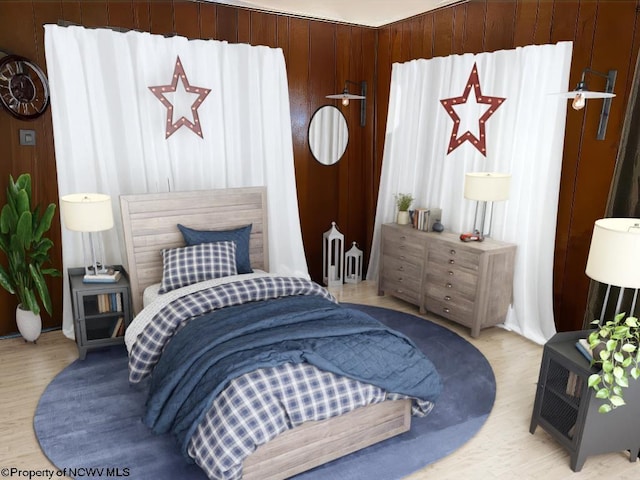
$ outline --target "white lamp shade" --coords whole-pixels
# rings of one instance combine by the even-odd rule
[[[592,279],[605,284],[621,287],[636,289],[640,288],[640,219],[630,218],[608,218],[599,220],[595,222],[586,268],[586,274]]]
[[[491,172],[473,172],[465,174],[464,195],[466,199],[482,201],[500,201],[509,199],[511,175],[510,174]]]
[[[66,228],[70,230],[82,232],[97,232],[111,229],[114,224],[111,201],[110,195],[94,193],[79,193],[63,196],[60,200],[60,206],[63,222]]]

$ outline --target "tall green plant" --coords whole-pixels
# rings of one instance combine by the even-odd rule
[[[50,261],[49,251],[53,245],[53,241],[43,236],[50,228],[56,205],[51,202],[41,215],[39,205],[32,210],[31,179],[30,174],[21,174],[16,181],[10,176],[6,192],[7,202],[0,213],[0,250],[4,252],[8,261],[6,269],[0,264],[0,285],[9,292],[17,296],[22,309],[29,310],[36,314],[40,313],[40,303],[50,315],[52,308],[49,292],[45,280],[45,276],[59,276],[60,272],[54,268],[44,268]]]

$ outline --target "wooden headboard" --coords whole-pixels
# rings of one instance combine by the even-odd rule
[[[251,267],[268,271],[268,241],[266,191],[266,187],[249,187],[182,192],[153,193],[119,196],[125,241],[127,262],[126,266],[131,285],[131,294],[134,313],[137,314],[142,308],[142,300],[144,289],[150,285],[160,282],[162,277],[162,249],[184,246],[182,235],[177,227],[177,223],[199,230],[224,230],[252,224],[250,244]]]

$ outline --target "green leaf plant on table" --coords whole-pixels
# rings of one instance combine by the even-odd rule
[[[640,379],[640,351],[638,347],[640,343],[640,324],[637,317],[627,317],[625,312],[616,315],[613,320],[608,321],[601,325],[599,320],[592,321],[592,325],[596,325],[596,329],[589,335],[588,341],[593,354],[592,365],[600,367],[600,372],[590,375],[588,382],[588,386],[596,391],[596,398],[603,400],[603,404],[599,408],[599,412],[607,413],[620,406],[624,406],[623,389],[629,386],[630,377],[634,380]]]

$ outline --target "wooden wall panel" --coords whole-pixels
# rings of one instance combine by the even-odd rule
[[[149,4],[150,32],[154,34],[169,35],[175,33],[175,24],[173,4],[173,0],[150,0]]]
[[[238,16],[239,10],[225,5],[220,5],[217,5],[216,27],[217,35],[217,39],[234,43],[238,42]]]
[[[602,212],[618,142],[633,69],[640,44],[637,29],[637,1],[611,2],[604,0],[520,0],[513,2],[473,1],[421,15],[377,29],[338,24],[265,13],[208,2],[172,0],[145,0],[61,1],[18,0],[0,2],[0,47],[33,58],[44,67],[44,23],[68,22],[94,26],[113,26],[170,35],[176,32],[186,36],[282,47],[287,65],[297,188],[305,248],[312,278],[321,279],[321,238],[331,221],[338,219],[348,241],[357,240],[368,259],[383,155],[392,63],[413,59],[483,51],[567,40],[575,42],[570,83],[575,85],[585,65],[602,70],[617,68],[619,76],[606,141],[598,142],[593,139],[600,105],[591,101],[583,112],[568,111],[562,174],[554,269],[554,304],[559,329],[579,328],[586,303],[584,264],[592,222]],[[57,201],[56,169],[50,112],[34,122],[20,122],[0,111],[0,153],[5,160],[0,165],[0,180],[30,170],[36,183],[35,194],[40,201]],[[352,133],[344,161],[332,167],[320,166],[310,155],[306,133],[311,116],[317,107],[332,102],[324,96],[341,88],[345,80],[367,81],[366,126],[360,128],[358,101],[343,109]],[[0,334],[15,330],[13,297],[0,290]],[[17,133],[20,128],[35,128],[39,142],[35,148],[19,147]],[[54,319],[46,319],[46,325],[56,325],[61,311],[61,280],[53,281]],[[59,242],[60,220],[51,231],[55,242]],[[61,265],[60,251],[54,254],[55,263]],[[0,188],[0,202],[4,197],[4,188]]]
[[[204,2],[199,4],[200,8],[199,15],[201,38],[206,39],[216,39],[217,37],[216,23],[217,11],[216,4]]]
[[[487,5],[485,25],[484,46],[483,51],[492,52],[504,49],[513,48],[514,28],[514,20],[517,2],[493,2],[489,1]]]
[[[459,53],[459,19],[464,18],[463,50],[471,53],[568,40],[574,42],[570,86],[575,86],[583,69],[588,66],[603,72],[613,68],[619,71],[615,90],[618,96],[613,100],[606,139],[602,142],[595,139],[602,100],[589,101],[586,109],[579,112],[568,109],[563,159],[554,265],[554,309],[558,330],[574,330],[582,327],[589,282],[584,271],[594,221],[603,215],[618,147],[631,78],[640,43],[634,33],[637,28],[638,2],[632,0],[616,2],[603,0],[575,1],[545,0],[508,2],[475,0],[465,4],[425,14],[425,25],[433,18],[434,30],[433,57]],[[416,28],[417,20],[411,19],[379,29],[378,72],[378,99],[388,93],[389,85],[387,62],[406,57],[403,51],[398,51],[393,39],[395,32]],[[385,113],[381,102],[378,114],[377,136],[384,132]],[[376,157],[381,158],[384,140],[378,136],[376,140]],[[602,80],[593,79],[594,88],[603,88]],[[453,27],[448,27],[450,12],[455,12]],[[443,31],[453,28],[453,40]],[[395,52],[388,59],[387,51]]]
[[[135,15],[132,0],[124,1],[110,0],[107,5],[107,9],[108,17],[107,24],[113,27],[117,27],[125,29],[135,29]]]
[[[184,37],[192,39],[202,38],[199,17],[201,4],[193,2],[175,2],[174,9],[174,27],[177,34]]]
[[[163,35],[179,34],[191,38],[207,38],[283,48],[289,85],[294,155],[303,238],[312,276],[320,281],[322,256],[322,234],[333,220],[339,219],[346,234],[361,244],[365,244],[373,214],[365,214],[374,202],[367,183],[363,182],[363,176],[373,177],[369,167],[374,153],[376,30],[302,19],[209,3],[159,0],[54,1],[0,1],[0,47],[36,60],[44,67],[44,23],[56,23],[60,20],[94,27],[108,26],[146,31]],[[31,172],[34,182],[34,197],[41,202],[58,202],[53,133],[50,111],[36,121],[21,122],[0,111],[0,153],[6,160],[0,164],[0,201],[4,200],[4,186],[9,174],[16,176],[23,171]],[[331,168],[321,165],[313,159],[308,148],[307,131],[311,115],[319,106],[335,102],[324,98],[328,94],[340,90],[345,79],[368,82],[370,99],[367,105],[367,127],[359,127],[359,101],[344,109],[352,132],[345,161]],[[14,321],[15,299],[3,290],[0,294],[0,335],[17,330]],[[54,304],[54,318],[45,320],[45,326],[59,325],[62,311],[62,280],[57,278],[50,283]],[[35,148],[18,146],[19,128],[34,128],[39,142]],[[52,238],[57,246],[53,256],[55,265],[61,267],[60,224],[58,215],[52,230]]]
[[[132,27],[136,30],[143,31],[150,31],[150,26],[151,22],[150,13],[149,0],[132,0],[134,27]]]
[[[82,24],[87,27],[100,27],[108,24],[108,3],[104,2],[85,2],[82,6]]]

